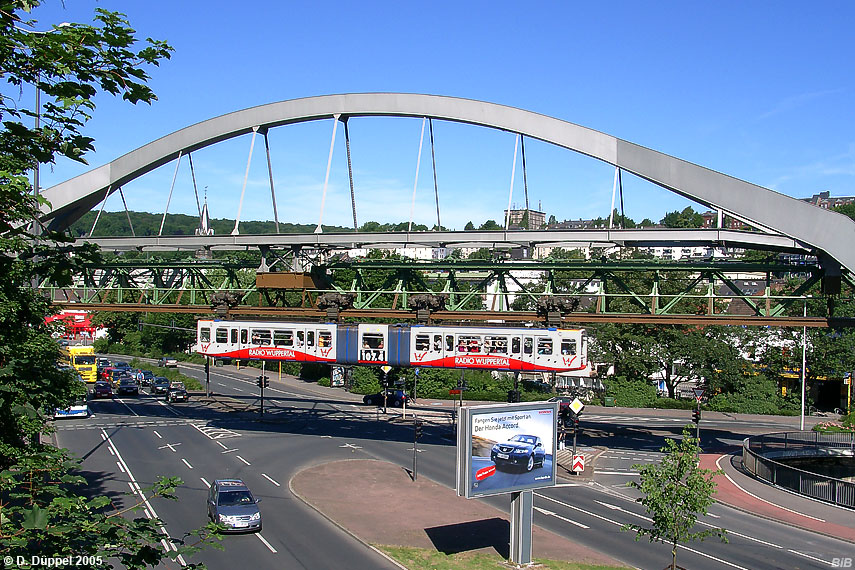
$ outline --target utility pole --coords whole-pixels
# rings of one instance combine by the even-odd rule
[[[210,397],[210,367],[211,357],[206,355],[205,367],[206,383],[205,390],[206,388],[206,398]]]
[[[266,361],[262,360],[262,374],[257,377],[257,384],[260,389],[260,417],[263,417],[264,411],[264,388],[269,385],[269,381],[268,377],[264,374],[265,370],[265,362]]]

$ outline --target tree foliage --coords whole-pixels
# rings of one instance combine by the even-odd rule
[[[78,264],[97,255],[93,249],[76,249],[72,256],[63,236],[48,233],[37,222],[40,207],[50,206],[33,192],[27,174],[39,164],[52,164],[59,156],[83,163],[94,142],[81,131],[94,110],[97,93],[119,96],[132,103],[151,103],[156,97],[147,84],[147,68],[170,56],[171,49],[165,42],[148,39],[140,48],[135,33],[123,15],[96,8],[93,25],[65,24],[41,31],[29,15],[41,3],[37,0],[8,0],[0,9],[0,73],[6,84],[0,96],[0,199],[3,205],[0,216],[0,552],[30,559],[30,555],[104,555],[103,567],[111,567],[115,561],[130,569],[157,565],[169,555],[159,547],[162,522],[154,518],[126,518],[126,511],[112,507],[109,498],[84,496],[80,488],[87,482],[73,471],[77,466],[64,451],[43,442],[42,434],[48,432],[47,416],[57,407],[66,407],[80,395],[80,383],[56,366],[59,350],[45,319],[54,309],[31,285],[47,277],[55,284],[68,285]],[[42,94],[42,109],[28,107],[19,96],[25,85],[35,86]],[[171,497],[180,480],[170,479],[158,484],[153,493]],[[208,541],[212,528],[200,533]],[[29,127],[38,115],[42,124]]]
[[[725,528],[694,529],[699,515],[706,515],[708,507],[713,503],[716,487],[713,478],[717,471],[700,468],[698,464],[700,449],[698,440],[691,436],[691,426],[685,426],[681,440],[669,439],[661,450],[664,456],[660,464],[651,463],[632,466],[639,471],[639,481],[630,481],[627,485],[640,491],[643,496],[635,500],[644,506],[650,516],[649,526],[627,524],[621,529],[636,531],[636,541],[646,535],[651,542],[659,542],[670,545],[672,550],[671,569],[676,568],[677,544],[703,539],[709,536],[718,536],[723,542],[727,542]]]

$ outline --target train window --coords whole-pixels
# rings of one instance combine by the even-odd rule
[[[577,355],[577,347],[575,339],[563,339],[561,345],[561,355]]]
[[[512,337],[511,342],[511,349],[512,353],[517,354],[521,353],[521,341],[520,337]]]
[[[273,341],[275,346],[293,346],[293,331],[289,330],[275,330],[273,336]]]
[[[231,343],[233,344],[237,344],[238,340],[238,329],[231,329],[230,333],[231,339]]]
[[[533,352],[533,339],[527,336],[524,340],[524,346],[523,346],[525,355],[526,354],[532,354]]]
[[[228,329],[224,328],[216,328],[215,338],[217,343],[228,343]]]
[[[268,329],[252,329],[252,333],[251,336],[253,345],[271,345],[271,331]]]
[[[508,344],[507,337],[501,336],[486,336],[484,344],[485,352],[488,353],[494,353],[507,354],[508,350]]]
[[[307,345],[307,347],[314,347],[315,343],[314,338],[315,340],[315,335],[314,331],[306,331]]]
[[[203,342],[210,342],[210,328],[208,327],[204,327],[200,329],[200,341]]]
[[[299,347],[303,347],[305,343],[305,335],[304,331],[297,331],[297,346]]]
[[[454,350],[454,339],[453,335],[446,335],[445,338],[445,348],[446,352],[453,352]]]
[[[241,329],[240,334],[240,340],[241,344],[247,344],[248,342],[248,333],[247,329]]]
[[[438,335],[434,335],[433,339],[433,350],[437,352],[442,352],[442,335],[436,334]]]
[[[379,333],[365,333],[362,337],[362,341],[361,360],[384,360],[384,348],[383,335]]]
[[[553,355],[553,342],[551,338],[545,337],[539,337],[537,340],[537,354],[542,355]]]
[[[428,351],[430,346],[429,335],[425,334],[420,334],[415,336],[415,350],[420,351]]]
[[[457,352],[481,352],[481,347],[482,341],[480,336],[470,335],[458,335],[458,343]]]
[[[332,342],[332,336],[330,331],[318,331],[318,346],[321,348],[330,347]]]

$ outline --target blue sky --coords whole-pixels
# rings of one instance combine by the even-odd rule
[[[189,0],[112,1],[50,0],[33,12],[40,30],[64,21],[89,21],[95,6],[126,13],[139,34],[166,40],[176,49],[172,59],[151,70],[151,85],[160,99],[151,106],[133,106],[103,96],[87,131],[97,142],[89,164],[95,167],[182,127],[232,111],[281,100],[334,93],[385,91],[439,94],[483,100],[518,107],[576,123],[799,198],[827,190],[833,195],[855,195],[855,43],[851,42],[855,2],[699,2],[247,2],[242,4]],[[467,221],[500,220],[508,201],[514,150],[514,135],[477,127],[434,122],[442,224],[460,230]],[[351,144],[359,221],[395,222],[409,219],[421,125],[418,119],[365,119],[351,120]],[[609,215],[614,169],[607,164],[532,140],[525,145],[530,203],[561,220]],[[332,126],[330,120],[273,129],[270,136],[280,221],[317,223]],[[233,217],[237,209],[249,148],[248,135],[198,151],[193,157],[198,189],[207,191],[212,217]],[[626,214],[636,220],[661,218],[666,212],[692,203],[629,175],[623,177]],[[343,132],[339,128],[324,217],[325,224],[352,225]],[[163,213],[174,170],[173,162],[124,187],[130,209]],[[263,145],[256,145],[241,219],[273,219]],[[429,148],[426,138],[419,177],[415,221],[431,225],[436,219]],[[181,163],[169,212],[195,213],[196,209],[188,162]],[[62,163],[41,171],[45,188],[85,171],[86,167]],[[523,204],[522,168],[517,161],[513,192],[515,205]],[[106,210],[122,209],[118,193],[107,201]]]

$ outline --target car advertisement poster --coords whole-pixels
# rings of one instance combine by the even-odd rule
[[[468,407],[462,408],[458,430],[457,494],[469,498],[552,486],[556,485],[556,467],[554,461],[557,442],[557,403],[546,402],[523,404],[504,404]]]

